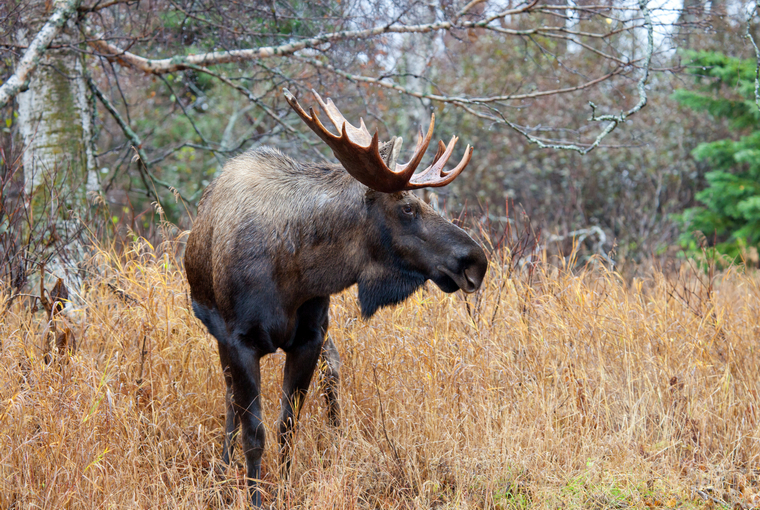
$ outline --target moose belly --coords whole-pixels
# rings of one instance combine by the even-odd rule
[[[304,302],[297,308],[289,313],[280,306],[262,307],[251,313],[246,315],[248,320],[238,321],[234,336],[247,346],[254,349],[261,355],[272,353],[279,349],[288,352],[317,337],[321,337],[320,330],[327,328],[327,317],[329,305],[329,297],[315,297]]]

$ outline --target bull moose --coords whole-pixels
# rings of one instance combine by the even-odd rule
[[[421,172],[414,174],[431,140],[435,118],[433,114],[426,135],[421,132],[413,155],[407,164],[397,164],[402,141],[398,136],[380,144],[377,133],[370,135],[362,119],[358,128],[348,122],[329,98],[326,103],[315,91],[313,95],[339,133],[335,135],[322,124],[314,108],[307,114],[287,88],[284,96],[298,115],[331,149],[341,165],[306,162],[293,159],[272,148],[261,147],[228,160],[222,173],[205,189],[198,206],[198,215],[187,242],[184,262],[195,314],[217,340],[226,386],[226,421],[222,461],[229,464],[235,432],[239,426],[253,506],[261,506],[261,495],[257,485],[265,439],[260,396],[260,358],[281,348],[286,353],[279,423],[279,443],[284,466],[289,466],[291,433],[321,354],[324,361],[328,418],[333,427],[339,425],[338,387],[340,359],[334,343],[326,337],[330,296],[357,283],[362,316],[369,319],[379,308],[402,302],[429,279],[446,292],[478,290],[488,266],[485,251],[462,230],[445,219],[408,190],[444,186],[457,177],[469,162],[473,151],[468,145],[461,163],[449,171],[443,171],[458,139],[455,135],[447,145],[440,141],[433,163]]]

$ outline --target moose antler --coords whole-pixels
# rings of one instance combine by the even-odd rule
[[[430,125],[425,136],[420,129],[416,147],[413,156],[407,164],[396,164],[402,141],[401,137],[394,137],[388,142],[380,144],[377,131],[371,136],[362,119],[358,128],[349,123],[330,99],[325,102],[316,91],[312,91],[319,104],[340,134],[335,136],[322,124],[314,108],[310,108],[308,115],[289,91],[284,88],[284,95],[289,104],[309,127],[332,149],[335,156],[352,176],[365,185],[377,191],[389,193],[426,187],[440,187],[449,184],[460,174],[470,161],[473,149],[468,144],[461,162],[454,169],[447,171],[442,170],[451,155],[459,137],[454,136],[447,146],[440,140],[433,164],[420,173],[414,174],[431,140],[436,115],[431,115]]]

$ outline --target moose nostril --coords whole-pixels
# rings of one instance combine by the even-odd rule
[[[477,266],[472,265],[464,269],[463,273],[467,282],[471,285],[471,288],[476,289],[479,287],[482,281],[482,277],[479,276]]]
[[[472,273],[474,272],[474,268],[472,266],[467,268],[464,271],[464,275],[467,281],[474,286],[476,286],[475,278],[474,277]]]
[[[471,284],[473,288],[478,288],[481,284],[487,268],[487,261],[485,254],[479,246],[477,246],[470,249],[465,257],[460,258],[459,262],[462,269],[462,274],[465,278],[467,282]]]

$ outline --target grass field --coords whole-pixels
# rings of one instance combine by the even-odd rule
[[[716,275],[713,287],[704,273],[683,269],[666,276],[657,271],[629,282],[603,269],[569,272],[539,262],[531,273],[494,260],[478,295],[444,294],[431,284],[404,303],[363,322],[353,288],[332,299],[330,332],[343,358],[341,393],[343,425],[339,435],[327,428],[324,403],[315,380],[297,430],[293,471],[289,481],[279,476],[274,425],[279,407],[282,355],[271,356],[263,362],[265,420],[268,430],[262,485],[266,504],[278,508],[667,508],[721,507],[748,508],[760,505],[760,277],[731,270]],[[223,383],[215,343],[192,314],[187,285],[171,244],[154,248],[142,241],[118,257],[105,249],[92,262],[97,274],[68,320],[79,344],[74,354],[58,353],[49,365],[43,360],[44,313],[31,313],[28,301],[17,299],[2,317],[0,327],[0,509],[187,508],[246,508],[243,462],[237,450],[233,467],[225,473],[220,466],[224,406]]]

